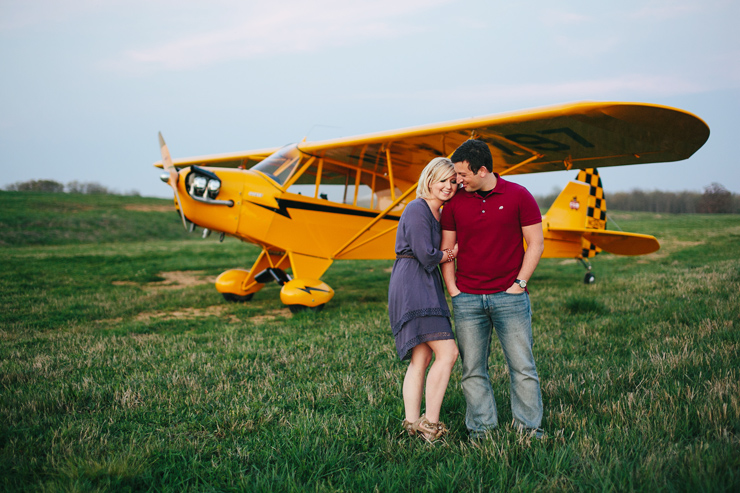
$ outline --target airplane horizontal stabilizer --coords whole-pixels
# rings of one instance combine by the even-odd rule
[[[584,228],[554,228],[550,227],[548,231],[568,233],[576,233],[580,234],[587,240],[596,245],[604,251],[618,255],[625,255],[632,256],[648,254],[659,250],[660,246],[658,241],[655,237],[648,235],[615,231],[599,230],[595,230]]]

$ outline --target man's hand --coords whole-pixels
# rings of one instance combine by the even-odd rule
[[[520,287],[518,283],[513,283],[511,287],[506,290],[505,292],[509,294],[520,294],[526,291],[525,290],[525,289]]]

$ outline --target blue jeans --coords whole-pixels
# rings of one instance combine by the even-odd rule
[[[500,293],[481,295],[462,293],[452,298],[456,335],[463,368],[462,385],[467,404],[466,425],[472,437],[498,426],[496,403],[488,371],[492,331],[494,327],[500,341],[510,374],[511,404],[515,427],[522,429],[538,429],[542,421],[543,409],[539,380],[532,350],[533,344],[530,301],[528,293],[514,294]]]

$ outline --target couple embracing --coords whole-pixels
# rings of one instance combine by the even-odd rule
[[[503,179],[492,171],[492,157],[486,142],[471,139],[463,143],[450,158],[435,158],[422,170],[417,189],[417,198],[407,205],[399,222],[395,247],[396,257],[389,284],[389,316],[399,358],[410,362],[403,383],[405,414],[404,427],[410,435],[418,435],[430,441],[441,437],[449,430],[440,420],[441,406],[453,367],[459,355],[462,362],[462,385],[467,404],[465,423],[471,439],[480,438],[498,425],[496,405],[488,371],[492,331],[496,330],[510,374],[512,412],[516,429],[541,437],[542,399],[532,348],[533,344],[530,302],[526,286],[540,259],[544,246],[540,211],[532,195],[523,187]],[[452,300],[455,324],[455,336],[451,329],[449,309],[442,284],[442,277]],[[426,394],[425,414],[421,414],[422,397]]]

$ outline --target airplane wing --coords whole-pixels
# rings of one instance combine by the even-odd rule
[[[688,158],[705,143],[709,135],[709,127],[699,118],[682,110],[650,104],[605,102],[601,103],[575,103],[518,112],[487,116],[325,141],[299,143],[298,147],[302,152],[342,164],[377,171],[390,162],[393,176],[411,183],[415,182],[422,168],[434,157],[450,155],[462,142],[472,137],[487,142],[492,151],[495,171],[502,174],[520,174],[564,170],[676,161]]]
[[[172,160],[172,164],[177,168],[185,167],[193,165],[206,166],[214,166],[230,168],[234,168],[239,167],[248,168],[261,161],[275,152],[280,148],[269,148],[239,152],[199,156]],[[154,167],[163,167],[162,161],[158,161],[154,163]]]
[[[709,136],[709,129],[705,122],[693,114],[669,107],[639,103],[601,102],[581,102],[516,112],[485,116],[331,140],[299,143],[298,147],[303,153],[322,159],[329,166],[334,164],[344,168],[359,168],[374,174],[387,174],[406,184],[415,183],[423,167],[434,157],[451,155],[462,142],[472,137],[487,142],[492,152],[495,172],[502,174],[516,174],[677,161],[688,158],[704,144]],[[174,167],[194,165],[249,168],[280,148],[267,148],[257,150],[173,160]],[[161,160],[154,165],[162,167]]]
[[[595,230],[584,228],[549,228],[548,231],[571,233],[579,234],[584,238],[597,246],[606,252],[618,255],[624,255],[631,256],[648,254],[657,251],[660,247],[659,243],[655,237],[648,235],[607,230]]]

